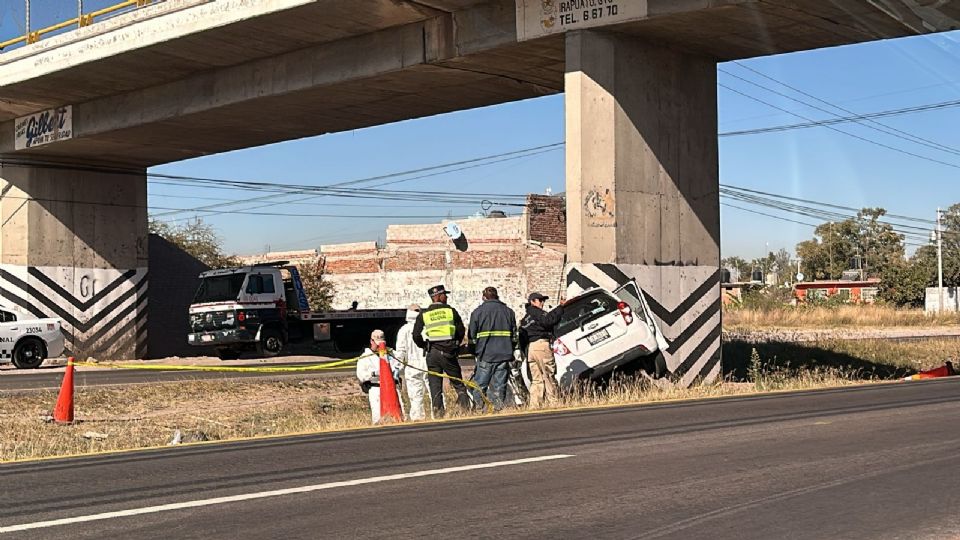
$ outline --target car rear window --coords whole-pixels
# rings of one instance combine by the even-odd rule
[[[617,309],[618,300],[603,291],[596,291],[565,304],[562,318],[555,330],[556,336],[561,336]]]

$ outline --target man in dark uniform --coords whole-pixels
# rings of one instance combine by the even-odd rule
[[[462,380],[462,373],[458,358],[465,333],[465,327],[459,313],[447,304],[447,291],[441,284],[428,289],[432,303],[428,308],[421,310],[415,322],[413,330],[413,338],[416,344],[427,351],[426,360],[428,369],[433,372],[442,373]],[[435,417],[441,417],[444,412],[443,395],[443,378],[430,374],[428,381]],[[460,380],[451,380],[451,384],[457,395],[458,406],[469,409],[470,401],[465,386]]]
[[[539,407],[548,402],[555,402],[560,395],[556,380],[556,365],[551,345],[554,338],[554,331],[563,316],[563,306],[558,307],[548,313],[544,311],[544,301],[549,298],[535,291],[529,295],[526,307],[526,314],[521,321],[521,341],[529,344],[527,355],[531,378],[531,385],[529,389],[529,404],[533,407]]]
[[[498,292],[495,287],[486,287],[483,292],[483,303],[472,312],[467,337],[475,347],[476,366],[474,374],[474,382],[479,386],[479,390],[472,389],[470,393],[476,407],[483,406],[482,394],[489,391],[493,407],[497,410],[502,409],[506,394],[506,387],[509,374],[509,362],[513,361],[517,335],[516,316],[513,310],[499,300]]]

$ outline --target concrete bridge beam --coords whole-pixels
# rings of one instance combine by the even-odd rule
[[[634,37],[599,31],[577,31],[566,35],[566,152],[568,259],[568,296],[595,284],[611,289],[632,278],[643,288],[670,346],[664,353],[668,369],[685,385],[699,378],[711,380],[720,374],[719,205],[716,80],[716,64],[713,59],[684,52]]]
[[[63,318],[69,352],[78,357],[142,358],[146,354],[147,234],[146,175],[143,169],[115,173],[89,166],[75,167],[0,157],[0,296],[4,304],[38,316]]]

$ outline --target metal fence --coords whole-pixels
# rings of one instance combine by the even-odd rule
[[[47,36],[78,28],[88,26],[99,20],[141,8],[149,5],[161,3],[167,0],[125,0],[103,8],[85,12],[83,0],[76,0],[77,16],[71,19],[62,21],[55,24],[34,30],[31,27],[31,0],[24,0],[25,6],[24,34],[17,37],[0,42],[0,51],[8,49],[12,47],[32,44]],[[47,0],[33,0],[38,5]]]

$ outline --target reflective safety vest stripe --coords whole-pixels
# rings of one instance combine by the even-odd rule
[[[423,312],[424,328],[424,338],[428,341],[448,341],[454,339],[456,332],[454,313],[451,308],[441,308]]]
[[[477,339],[493,337],[512,337],[512,333],[508,330],[496,330],[492,331],[482,331],[477,333]]]

